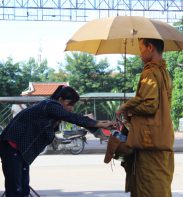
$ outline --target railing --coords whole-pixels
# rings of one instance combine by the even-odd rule
[[[12,118],[11,109],[11,104],[4,104],[4,103],[2,104],[1,102],[0,107],[0,126],[4,128]]]
[[[11,111],[12,104],[17,104],[24,103],[28,106],[32,104],[40,101],[46,98],[44,97],[24,97],[20,96],[22,97],[0,97],[0,133],[1,131],[1,127],[3,127],[4,128],[9,122],[12,118],[13,117]]]

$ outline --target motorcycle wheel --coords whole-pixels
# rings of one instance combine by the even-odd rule
[[[82,141],[84,140],[80,138],[76,138],[72,140],[72,145],[73,145],[71,149],[70,150],[71,154],[76,155],[80,154],[84,149],[85,145],[84,141]]]

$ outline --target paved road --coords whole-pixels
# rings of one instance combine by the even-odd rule
[[[131,195],[124,193],[125,173],[119,162],[115,161],[115,165],[105,164],[103,163],[104,155],[106,148],[106,143],[104,142],[100,144],[99,140],[94,138],[92,135],[87,135],[88,143],[85,148],[84,152],[80,155],[59,154],[61,153],[53,154],[54,153],[39,156],[31,166],[31,186],[39,193],[41,197],[60,197],[58,196],[67,197],[128,197]],[[175,170],[174,177],[172,185],[173,197],[183,197],[183,132],[176,134],[174,149],[176,153],[175,156]],[[4,180],[1,169],[0,172],[0,197],[4,188]],[[33,193],[33,197],[35,196]]]
[[[99,155],[91,154],[84,154],[80,155],[43,155],[38,157],[34,162],[31,167],[31,186],[39,193],[41,197],[60,197],[58,196],[67,197],[129,197],[129,194],[124,193],[125,173],[119,162],[115,161],[115,165],[105,164],[103,162],[104,154],[97,154]],[[183,197],[183,154],[175,154],[175,170],[174,179],[172,185],[173,197]],[[0,170],[0,191],[3,191],[3,176]]]
[[[82,154],[94,154],[105,153],[107,144],[106,142],[102,142],[102,144],[101,144],[99,139],[95,138],[92,134],[87,134],[87,145],[86,143],[85,148]],[[183,132],[175,132],[175,136],[174,149],[175,152],[183,152]],[[53,151],[48,151],[48,154],[53,154]],[[54,152],[54,154],[60,154],[60,152]]]

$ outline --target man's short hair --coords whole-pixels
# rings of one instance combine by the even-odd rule
[[[138,40],[143,40],[143,43],[145,46],[149,46],[147,45],[152,44],[157,50],[160,54],[162,54],[164,50],[164,41],[160,39],[156,39],[146,38],[141,38]]]

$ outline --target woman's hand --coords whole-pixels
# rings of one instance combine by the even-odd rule
[[[103,120],[102,121],[98,121],[96,125],[96,127],[100,128],[111,129],[116,128],[117,123],[115,121]]]
[[[96,125],[95,126],[95,127],[100,128],[111,130],[111,129],[115,129],[117,126],[117,122],[106,120],[100,120],[102,121],[98,121]],[[92,134],[97,138],[102,138],[106,137],[102,131],[102,129],[98,129]]]

